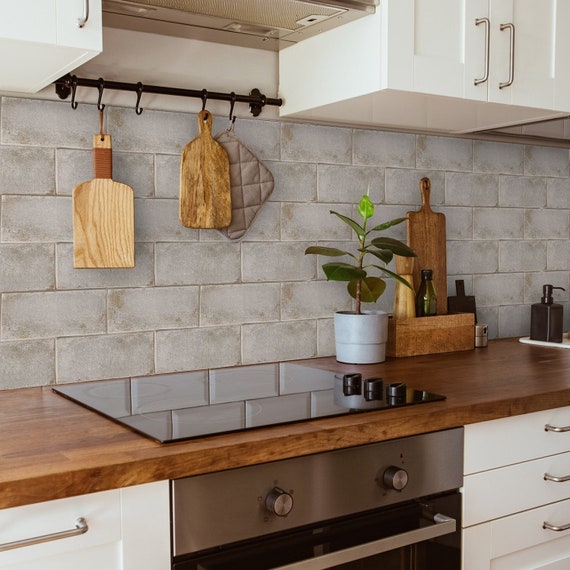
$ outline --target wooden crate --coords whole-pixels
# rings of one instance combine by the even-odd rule
[[[474,349],[474,314],[470,313],[453,314],[403,319],[397,319],[390,317],[389,322],[388,339],[386,349],[386,356],[399,357]]]

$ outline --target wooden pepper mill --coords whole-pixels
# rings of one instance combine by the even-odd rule
[[[396,280],[394,302],[393,319],[415,318],[415,294],[414,290],[407,287]],[[413,286],[414,257],[404,257],[395,255],[396,269],[396,273]]]

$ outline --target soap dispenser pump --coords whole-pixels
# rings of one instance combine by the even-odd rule
[[[554,289],[566,290],[561,287],[556,287],[550,284],[545,284],[543,287],[543,295],[540,303],[531,304],[531,332],[530,339],[549,342],[562,342],[563,332],[563,305],[553,302],[552,293]]]

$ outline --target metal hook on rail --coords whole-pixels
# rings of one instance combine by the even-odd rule
[[[230,107],[229,116],[230,124],[228,130],[230,130],[233,126],[234,125],[236,120],[236,116],[233,114],[234,108],[236,101],[236,96],[235,92],[232,91],[230,94]]]
[[[142,94],[144,87],[142,83],[138,81],[137,86],[137,95],[135,111],[137,115],[141,115],[144,109],[140,107],[140,99],[141,101]]]
[[[105,83],[103,78],[99,78],[98,81],[98,89],[99,93],[97,105],[98,110],[102,112],[105,107],[105,105],[101,103],[102,99],[103,92],[105,87]]]
[[[208,97],[208,91],[204,88],[201,93],[200,97],[202,101],[202,111],[203,113],[206,109],[206,104]],[[205,122],[208,120],[209,114],[207,111],[203,116],[203,121]]]
[[[76,100],[77,82],[78,84],[77,78],[74,74],[71,78],[71,106],[73,110],[77,109],[78,105],[78,103]]]

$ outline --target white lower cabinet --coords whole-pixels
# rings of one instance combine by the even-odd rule
[[[465,472],[463,492],[463,570],[558,570],[570,568],[570,407],[524,415],[465,426]]]
[[[116,570],[165,570],[170,569],[169,484],[166,480],[144,485],[74,497],[8,509],[0,510],[0,568],[8,570]],[[86,524],[87,530],[79,534],[82,524]],[[6,545],[16,546],[5,550]],[[46,540],[35,540],[42,537]]]

